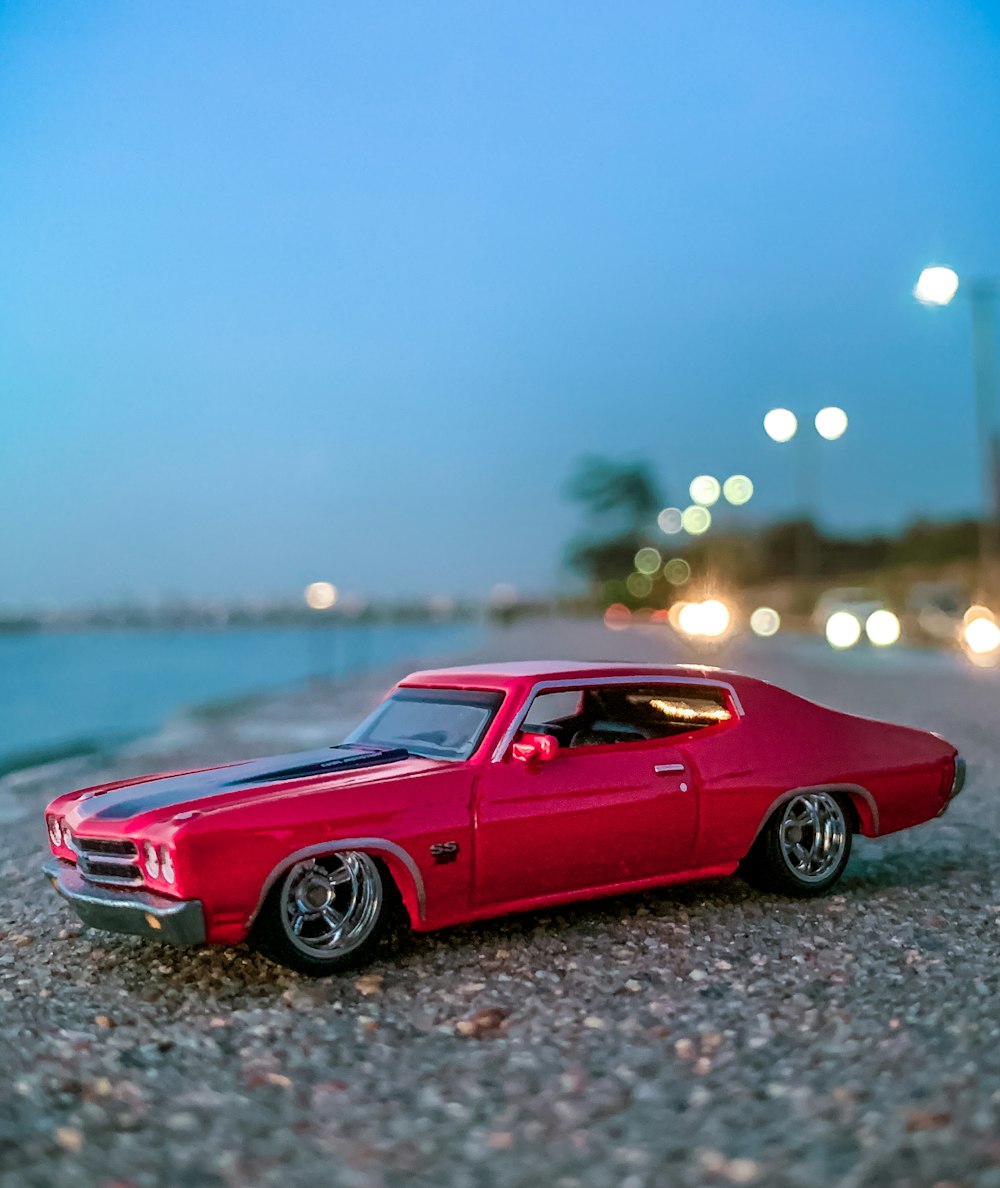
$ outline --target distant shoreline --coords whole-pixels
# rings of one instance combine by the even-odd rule
[[[393,668],[403,656],[418,657],[417,662],[474,646],[482,633],[474,624],[382,624],[353,622],[331,630],[263,626],[217,630],[183,628],[152,631],[53,631],[0,637],[0,651],[8,661],[0,672],[0,698],[13,709],[0,726],[0,781],[19,772],[73,760],[103,761],[165,733],[202,733],[209,724],[222,726],[229,719],[253,714],[262,703],[291,698],[315,686],[352,682]]]

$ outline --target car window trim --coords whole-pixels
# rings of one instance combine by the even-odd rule
[[[745,712],[736,689],[730,683],[714,679],[637,674],[632,676],[596,678],[579,680],[565,679],[538,682],[531,687],[515,717],[504,732],[493,753],[491,762],[496,763],[503,761],[509,747],[528,714],[529,709],[535,697],[541,692],[563,689],[583,689],[613,685],[631,685],[640,687],[649,685],[684,686],[717,689],[728,695],[739,718],[745,717]]]

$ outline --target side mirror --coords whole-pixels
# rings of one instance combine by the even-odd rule
[[[554,758],[559,748],[559,744],[553,736],[539,733],[523,733],[512,746],[511,753],[513,759],[527,764],[547,762]]]

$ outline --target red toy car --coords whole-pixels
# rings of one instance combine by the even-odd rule
[[[283,964],[319,976],[361,964],[387,935],[395,915],[421,931],[521,910],[736,872],[761,888],[797,895],[816,895],[837,882],[848,860],[853,832],[878,837],[940,816],[962,785],[965,768],[954,747],[934,734],[832,711],[753,678],[697,666],[515,663],[419,672],[405,678],[342,745],[300,754],[102,785],[58,797],[46,810],[53,854],[45,873],[88,925],[180,944],[252,942]]]

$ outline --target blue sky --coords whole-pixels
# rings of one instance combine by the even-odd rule
[[[966,513],[977,501],[968,309],[922,310],[909,293],[923,264],[946,260],[964,274],[1000,272],[1000,7],[946,2],[744,3],[270,3],[6,3],[0,22],[0,605],[174,595],[282,595],[319,576],[372,595],[486,591],[495,581],[544,590],[555,583],[563,542],[579,525],[561,492],[574,459],[587,452],[650,458],[674,503],[696,473],[745,471],[756,481],[755,518],[790,512],[793,460],[761,433],[760,416],[775,402],[807,415],[827,402],[845,406],[852,424],[843,441],[818,449],[824,522],[845,531],[896,525],[912,516]]]

